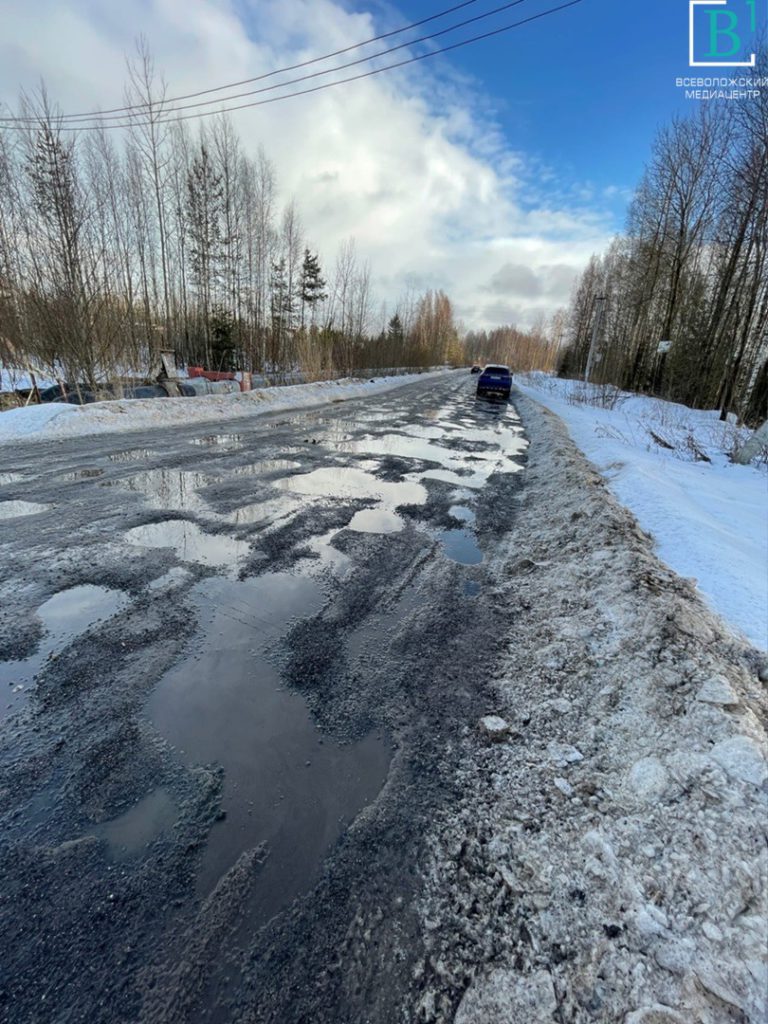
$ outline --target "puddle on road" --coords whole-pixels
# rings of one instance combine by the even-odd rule
[[[166,789],[159,787],[140,800],[124,814],[95,828],[91,834],[106,839],[112,859],[118,861],[128,858],[144,851],[152,841],[171,830],[178,819],[179,809]]]
[[[451,529],[438,532],[436,538],[442,546],[447,557],[455,562],[466,565],[476,565],[481,563],[484,557],[472,532],[465,529]]]
[[[367,453],[380,456],[396,456],[416,460],[441,463],[451,458],[450,454],[429,439],[409,436],[401,434],[389,434],[375,437],[371,436],[356,439],[339,445],[339,449],[345,452]]]
[[[309,563],[305,570],[313,574],[330,569],[338,576],[344,576],[352,566],[352,559],[347,555],[333,546],[332,541],[339,531],[334,528],[324,534],[316,536],[307,541],[305,545],[315,556]]]
[[[205,512],[208,508],[207,503],[197,494],[197,490],[206,486],[219,479],[199,472],[167,468],[158,468],[140,472],[128,477],[107,481],[103,485],[141,494],[150,506],[158,510],[198,512]]]
[[[191,439],[190,443],[196,446],[203,447],[218,447],[232,449],[242,448],[243,444],[243,435],[234,433],[228,434],[216,434],[208,435]]]
[[[238,562],[245,558],[250,552],[250,543],[224,535],[207,533],[197,523],[179,519],[172,520],[135,527],[127,531],[124,536],[129,543],[146,548],[172,548],[182,562],[192,562],[215,567],[227,567],[232,573],[236,570]]]
[[[474,523],[476,519],[476,513],[471,509],[461,505],[454,505],[449,508],[449,514],[454,518],[467,523]]]
[[[267,475],[271,473],[284,472],[301,467],[301,463],[294,460],[279,458],[281,459],[263,459],[256,463],[237,466],[227,467],[226,472],[228,476],[256,476]]]
[[[11,500],[7,501],[0,501],[0,520],[18,518],[42,513],[50,509],[52,505],[19,500]]]
[[[235,526],[259,524],[267,526],[287,518],[306,504],[300,498],[287,496],[277,499],[272,499],[240,507],[220,516],[220,518]]]
[[[191,576],[190,571],[182,566],[177,566],[172,568],[166,573],[150,582],[146,588],[151,592],[155,592],[161,590],[168,590],[178,586],[190,580]]]
[[[151,508],[161,511],[171,511],[201,513],[215,519],[238,524],[259,520],[257,512],[254,520],[249,519],[248,513],[243,509],[224,515],[215,512],[197,491],[217,483],[225,483],[233,477],[250,476],[256,477],[285,472],[301,466],[297,461],[281,459],[275,459],[242,466],[224,467],[224,475],[214,475],[192,470],[165,468],[152,469],[116,480],[105,481],[103,486],[115,487],[142,495]],[[247,508],[258,509],[257,502]]]
[[[383,481],[359,468],[335,467],[318,469],[306,474],[300,474],[275,481],[274,486],[294,493],[347,499],[364,498],[378,499],[391,507],[407,504],[424,504],[427,499],[426,489],[420,484],[412,481],[396,482]]]
[[[188,765],[219,763],[225,769],[222,809],[227,817],[212,828],[200,867],[198,892],[206,895],[243,852],[266,841],[269,854],[256,883],[255,903],[247,909],[250,922],[259,926],[311,885],[315,874],[328,850],[354,816],[377,795],[387,775],[391,753],[385,742],[371,736],[356,744],[339,745],[320,735],[301,697],[282,688],[279,674],[265,657],[267,647],[285,633],[292,619],[317,613],[325,600],[318,582],[304,576],[278,573],[240,582],[209,580],[191,592],[203,620],[203,635],[194,642],[195,654],[166,674],[152,693],[145,711],[156,729],[173,745],[179,758]]]
[[[468,581],[464,583],[464,592],[465,596],[472,597],[478,596],[481,590],[481,586],[478,582],[472,581]]]
[[[353,517],[349,524],[348,528],[358,532],[385,534],[399,532],[404,528],[404,522],[400,516],[386,509],[375,508],[359,510]]]
[[[17,710],[26,700],[34,680],[50,656],[59,654],[68,644],[91,627],[112,617],[124,608],[129,603],[129,597],[124,592],[92,585],[84,585],[58,592],[36,610],[35,615],[41,620],[44,631],[36,652],[23,660],[0,662],[0,719],[10,711]]]
[[[144,448],[137,448],[114,453],[108,455],[109,460],[117,463],[140,461],[159,456],[162,453]]]

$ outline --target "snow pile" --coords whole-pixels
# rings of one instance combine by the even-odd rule
[[[63,429],[65,421],[70,422],[73,415],[79,411],[79,407],[65,404],[52,403],[41,405],[31,405],[26,407],[13,409],[0,413],[0,441],[14,441],[33,437],[48,436]]]
[[[563,418],[574,441],[599,470],[620,502],[632,511],[643,529],[653,535],[661,559],[681,576],[693,578],[711,605],[727,622],[764,650],[768,647],[768,480],[765,465],[738,466],[730,462],[729,454],[751,434],[730,423],[720,423],[716,412],[700,411],[658,400],[534,374],[514,379],[519,389]]]
[[[500,1020],[530,1024],[763,1024],[768,1018],[768,862],[763,834],[768,806],[768,744],[766,737],[768,659],[724,630],[690,585],[658,562],[646,537],[579,454],[558,421],[523,397],[519,406],[532,443],[516,523],[497,573],[495,597],[509,613],[508,654],[484,714],[501,717],[509,727],[503,742],[491,742],[469,721],[456,788],[462,798],[439,818],[427,839],[432,857],[419,907],[427,953],[419,972],[421,997],[413,1018],[427,1024],[487,1024]]]
[[[309,384],[270,388],[229,395],[215,395],[192,398],[174,398],[106,401],[83,406],[58,404],[10,410],[0,414],[0,443],[16,442],[22,439],[48,440],[198,423],[217,422],[226,423],[234,419],[266,413],[300,409],[330,402],[376,395],[416,381],[425,381],[443,376],[448,371],[440,370],[427,373],[387,377],[366,381],[350,378]]]

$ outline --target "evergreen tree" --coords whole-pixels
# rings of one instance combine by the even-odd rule
[[[310,307],[310,320],[314,325],[316,307],[320,303],[325,301],[328,297],[325,291],[326,282],[322,276],[318,254],[313,255],[308,248],[305,250],[300,280],[301,316],[301,328],[305,326],[305,315],[306,307]]]

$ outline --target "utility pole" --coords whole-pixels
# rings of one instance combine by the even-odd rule
[[[604,296],[597,296],[595,299],[596,309],[591,340],[585,373],[585,382],[589,384],[595,357],[598,338],[602,321],[604,306],[606,300]]]

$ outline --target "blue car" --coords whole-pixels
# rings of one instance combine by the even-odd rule
[[[478,396],[500,397],[506,400],[510,397],[512,378],[509,367],[502,365],[487,365],[483,370],[478,380],[477,391]]]

